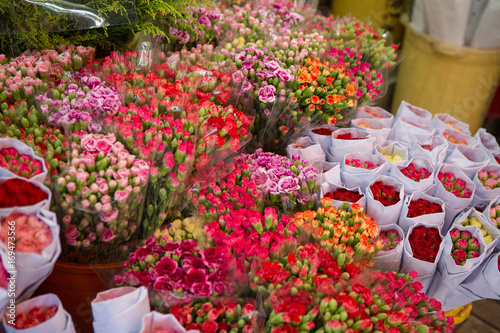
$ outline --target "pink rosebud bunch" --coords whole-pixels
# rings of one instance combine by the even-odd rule
[[[53,240],[52,233],[48,225],[33,214],[29,215],[13,213],[0,221],[0,240],[6,248],[11,246],[15,247],[15,252],[41,254],[44,249],[51,244]],[[14,237],[9,231],[13,230],[12,227],[16,228],[15,229]],[[11,241],[13,237],[15,240]]]
[[[148,162],[129,153],[121,142],[116,141],[115,135],[90,134],[80,133],[74,136],[70,152],[70,167],[55,180],[57,197],[62,212],[60,216],[62,228],[67,242],[70,247],[84,251],[91,251],[93,246],[100,243],[107,243],[114,244],[124,240],[128,240],[135,233],[144,201],[144,189],[147,183],[151,167]]]
[[[498,204],[489,208],[489,215],[492,222],[499,230],[500,228],[500,205]]]
[[[455,261],[456,265],[465,265],[467,259],[476,258],[480,256],[480,245],[478,239],[472,236],[470,232],[466,230],[461,231],[456,228],[450,231],[450,236],[453,243],[452,252],[450,253]]]
[[[346,165],[352,166],[358,168],[362,168],[370,170],[372,170],[380,166],[380,164],[375,164],[369,161],[362,161],[358,159],[350,159],[352,160],[346,159],[345,161]]]
[[[379,235],[380,238],[383,244],[381,251],[390,251],[395,249],[402,240],[398,233],[396,229],[390,229],[392,230],[385,231],[381,231]]]
[[[483,169],[478,172],[478,178],[479,180],[486,190],[492,190],[500,187],[500,184],[499,175],[496,171],[492,171],[488,172],[488,171]]]
[[[453,173],[446,173],[438,172],[438,180],[442,183],[444,188],[449,192],[460,198],[470,198],[472,194],[472,191],[466,187],[466,181],[462,179],[458,178],[457,179]]]
[[[420,182],[421,180],[429,178],[432,174],[425,168],[416,169],[414,165],[410,164],[405,168],[400,169],[401,173],[410,179],[411,179],[416,182]]]
[[[43,172],[43,167],[42,162],[38,159],[34,157],[30,156],[26,154],[19,154],[15,148],[11,147],[12,148],[4,148],[0,150],[0,168],[4,168],[21,177],[26,178],[31,178]]]

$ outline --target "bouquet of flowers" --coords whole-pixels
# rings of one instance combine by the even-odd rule
[[[47,175],[47,169],[44,160],[35,156],[32,149],[20,142],[14,139],[4,139],[0,138],[0,175],[6,176],[12,174],[38,182],[43,184]]]
[[[500,195],[500,187],[498,172],[500,172],[500,166],[489,165],[479,170],[472,180],[476,186],[476,191],[473,198],[473,202],[474,206],[484,206],[489,203],[499,195]]]
[[[384,159],[379,156],[373,155],[369,153],[349,153],[343,158],[342,165],[342,174],[341,174],[344,185],[351,188],[358,186],[363,189],[367,187],[369,183],[373,181],[377,176],[386,174],[389,164]]]
[[[433,188],[434,179],[433,175],[434,169],[429,161],[421,157],[411,159],[408,163],[392,167],[390,173],[392,177],[404,184],[405,194],[410,195],[416,191],[424,192],[429,194],[434,192],[434,186]]]
[[[251,176],[255,181],[257,188],[267,200],[285,210],[299,211],[303,209],[311,209],[315,207],[319,187],[316,172],[313,167],[307,166],[307,162],[303,161],[297,156],[293,156],[293,160],[271,153],[267,153],[259,149],[253,154],[239,156],[237,160],[244,162],[250,165]]]
[[[320,143],[312,141],[309,136],[304,136],[306,137],[301,137],[289,145],[288,145],[286,149],[288,158],[292,158],[294,155],[298,155],[302,159],[310,163],[318,161],[324,162],[326,158],[325,153],[321,147]]]
[[[399,216],[403,204],[404,194],[404,185],[388,176],[378,176],[375,180],[370,183],[367,189],[367,214],[373,217],[375,221],[380,225],[385,225],[395,223]]]
[[[48,188],[41,184],[20,178],[10,178],[0,177],[0,213],[7,211],[14,207],[25,207],[48,208],[50,204],[52,194]]]
[[[384,158],[394,165],[400,165],[405,163],[409,158],[409,154],[407,149],[397,143],[393,143],[389,144],[386,144],[382,146],[378,145],[375,146],[375,154]]]
[[[65,256],[75,256],[74,249],[78,260],[97,260],[90,255],[102,251],[110,251],[110,247],[118,245],[122,242],[130,240],[139,226],[144,200],[144,188],[148,181],[150,167],[147,162],[132,155],[127,151],[122,143],[117,141],[114,134],[105,135],[99,134],[82,134],[79,138],[76,134],[72,145],[70,167],[56,180],[57,198],[59,202],[60,212],[59,216],[65,237],[66,252]],[[78,251],[89,254],[78,258]],[[116,258],[108,252],[108,261]]]
[[[359,187],[354,189],[350,189],[337,185],[328,182],[321,185],[321,198],[326,198],[330,199],[330,205],[338,208],[345,203],[353,204],[357,204],[365,208],[366,203],[365,196],[361,191]]]
[[[364,105],[357,109],[359,110],[356,114],[356,119],[369,119],[371,118],[376,119],[387,127],[391,127],[394,117],[391,113],[379,107]]]
[[[444,162],[445,163],[459,166],[461,170],[465,173],[468,178],[473,179],[477,172],[492,162],[487,152],[480,148],[458,145],[454,150],[450,151],[447,157]]]
[[[428,225],[433,225],[441,229],[443,227],[445,214],[445,205],[443,201],[438,198],[433,197],[424,193],[416,191],[408,198],[403,205],[399,219],[398,224],[406,233],[409,228],[419,222],[424,222]]]
[[[440,136],[435,136],[430,139],[426,141],[414,143],[409,150],[411,156],[416,157],[420,156],[428,160],[433,166],[437,167],[443,163],[446,157],[447,153],[447,149],[448,145],[446,140]]]
[[[334,162],[341,162],[346,155],[354,151],[358,153],[366,153],[370,154],[373,153],[373,146],[374,138],[370,136],[367,132],[359,129],[346,128],[344,129],[339,129],[332,133],[332,137],[331,144],[329,148],[329,155],[330,153],[329,161]]]
[[[399,271],[403,252],[403,246],[404,234],[402,229],[395,225],[388,225],[380,227],[379,237],[383,245],[379,252],[375,255],[374,260],[375,263],[374,268],[384,271]]]

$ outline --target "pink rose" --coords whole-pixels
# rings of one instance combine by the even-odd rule
[[[76,245],[76,239],[79,235],[79,231],[77,229],[75,225],[69,225],[67,229],[65,230],[65,234],[66,240],[69,245]]]
[[[118,174],[119,179],[126,178],[128,178],[130,174],[130,170],[128,169],[121,169],[117,171],[117,176]]]
[[[104,242],[109,242],[113,240],[117,236],[114,233],[111,229],[108,229],[101,235],[100,240]]]
[[[36,231],[35,231],[34,235],[33,235],[35,239],[37,239],[40,245],[41,249],[45,249],[48,245],[52,243],[53,238],[52,235],[51,230],[47,227],[48,228],[43,228]]]
[[[105,154],[109,153],[111,151],[112,147],[112,145],[108,142],[105,140],[97,140],[96,145],[97,152],[98,151],[102,152]]]
[[[119,154],[120,152],[124,151],[125,147],[124,146],[121,142],[115,142],[113,145],[112,150],[115,154]]]
[[[119,202],[125,202],[127,200],[129,193],[127,191],[123,190],[118,190],[120,191],[116,191],[114,195],[115,200]]]
[[[89,134],[91,135],[85,135],[81,140],[80,144],[83,149],[91,152],[96,150],[97,141],[94,136],[95,135]]]

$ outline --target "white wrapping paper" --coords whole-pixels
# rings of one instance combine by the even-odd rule
[[[389,162],[379,156],[365,153],[350,153],[345,156],[342,162],[341,168],[342,170],[341,175],[342,181],[345,186],[350,188],[359,187],[363,190],[376,178],[381,175],[386,175],[389,167]],[[345,160],[351,160],[353,159],[358,159],[362,162],[368,161],[375,164],[379,164],[380,166],[374,169],[370,170],[362,168],[357,168],[346,164]]]
[[[416,157],[402,165],[393,165],[390,169],[389,173],[391,177],[392,177],[404,185],[406,195],[410,195],[416,191],[427,193],[431,190],[433,194],[434,176],[434,169],[429,161],[421,157]],[[405,176],[401,171],[403,169],[409,166],[409,165],[413,165],[417,170],[424,168],[428,170],[431,173],[429,177],[421,180],[417,182]]]
[[[497,157],[500,161],[500,151],[496,152],[490,152],[489,157],[490,155],[490,158],[491,164],[500,165],[500,164],[497,160]]]
[[[472,179],[479,170],[491,162],[490,158],[487,153],[483,150],[479,148],[473,148],[466,146],[460,145],[456,145],[455,149],[449,154],[444,163],[458,166],[466,174],[468,178]]]
[[[143,286],[139,288],[124,287],[107,290],[98,294],[96,298],[92,301],[91,306],[94,320],[93,327],[95,333],[105,333],[113,331],[127,333],[135,333],[141,329],[141,319],[151,311],[149,301],[147,288]]]
[[[365,105],[359,108],[357,113],[356,115],[356,119],[361,118],[373,118],[378,120],[383,124],[388,127],[391,127],[393,122],[394,116],[389,112],[379,107]]]
[[[471,135],[470,130],[468,124],[460,121],[455,118],[449,114],[445,113],[438,113],[434,115],[432,121],[432,125],[440,132],[444,130],[449,128],[453,129],[458,130],[464,134]],[[451,125],[447,124],[450,123]]]
[[[397,143],[392,143],[383,146],[379,145],[375,145],[375,154],[380,156],[390,163],[394,165],[400,165],[405,163],[409,158],[409,154],[407,149],[401,145]],[[397,161],[391,162],[383,155],[386,154],[392,156],[393,156],[397,155],[403,158],[403,161]]]
[[[9,177],[11,176],[7,177],[0,177],[0,183],[2,183],[8,180],[8,179],[17,178],[24,180],[22,181],[30,182],[34,184],[42,190],[47,193],[48,197],[47,199],[41,201],[34,205],[28,206],[16,207],[4,208],[0,208],[0,214],[7,214],[14,208],[28,208],[45,209],[49,210],[52,196],[52,193],[49,188],[39,183],[23,178],[15,176]]]
[[[443,252],[437,266],[436,272],[432,281],[426,294],[430,298],[435,298],[439,301],[444,302],[448,294],[449,294],[457,287],[481,264],[485,257],[485,244],[480,232],[476,227],[470,226],[466,227],[459,225],[454,225],[453,228],[456,228],[461,231],[466,230],[471,231],[472,236],[477,238],[480,245],[479,254],[481,255],[477,258],[467,259],[464,266],[457,265],[451,255],[453,244],[449,232],[448,232],[443,241],[444,245]]]
[[[396,115],[395,120],[399,119],[400,117],[404,117],[409,120],[421,124],[426,125],[430,125],[432,118],[432,113],[424,109],[412,105],[406,101],[402,101],[399,107]]]
[[[400,117],[395,120],[394,125],[388,138],[390,140],[398,142],[402,145],[406,147],[410,147],[416,142],[424,142],[432,139],[436,131],[436,129],[429,124],[423,123],[422,120],[417,120],[409,119],[405,117]]]
[[[378,176],[375,180],[370,183],[366,189],[367,205],[367,215],[373,217],[374,221],[380,226],[385,225],[396,224],[403,204],[404,198],[404,188],[403,184],[392,178],[388,176]],[[375,199],[371,190],[370,187],[373,184],[378,181],[382,181],[385,185],[389,185],[394,186],[396,191],[399,191],[399,202],[390,206],[385,207],[382,203]]]
[[[445,223],[443,227],[443,232],[447,232],[457,214],[467,207],[472,201],[476,188],[475,184],[470,180],[460,168],[454,165],[444,164],[435,172],[436,182],[436,187],[434,192],[434,196],[440,198],[445,204],[446,210],[445,219]],[[447,191],[437,177],[439,172],[446,173],[453,173],[456,178],[460,178],[466,182],[466,186],[472,193],[471,198],[460,198]]]
[[[477,141],[472,137],[466,134],[462,133],[450,128],[449,128],[442,130],[441,135],[445,136],[443,135],[447,134],[449,138],[450,137],[455,137],[457,140],[457,142],[463,140],[465,141],[467,147],[472,148],[473,148],[477,146]],[[447,142],[448,146],[447,151],[447,155],[449,155],[455,150],[457,146],[463,146],[465,145],[457,144],[453,143],[445,139]]]
[[[366,197],[363,192],[359,187],[351,188],[346,187],[335,184],[328,182],[324,183],[322,183],[320,187],[320,198],[324,198],[325,194],[331,192],[333,192],[340,188],[343,188],[348,190],[351,191],[357,192],[363,196],[356,202],[354,203],[358,204],[364,208],[366,208]],[[335,200],[331,199],[331,204],[329,205],[338,208],[344,203],[343,201]],[[351,204],[353,203],[348,203]]]
[[[481,299],[489,299],[500,300],[500,273],[498,269],[498,260],[499,254],[497,249],[492,255],[485,259],[483,263],[454,290],[446,296],[443,306],[444,311],[448,311]]]
[[[16,139],[10,138],[0,138],[0,150],[4,148],[15,148],[19,154],[25,154],[38,160],[42,165],[42,173],[30,178],[30,180],[38,183],[43,184],[47,175],[47,169],[44,161],[41,157],[36,156],[32,148],[26,145],[20,141]],[[16,177],[18,176],[6,169],[0,168],[0,177]]]
[[[174,315],[170,314],[162,314],[158,312],[154,311],[143,317],[142,321],[142,325],[139,333],[153,333],[159,330],[168,330],[172,331],[176,333],[199,333],[199,330],[194,330],[186,331],[182,325],[178,322]]]
[[[308,135],[310,137],[312,142],[316,142],[320,144],[324,152],[328,151],[331,144],[331,135],[320,135],[313,132],[314,129],[313,129],[307,133],[307,137]],[[326,124],[316,127],[315,128],[315,129],[320,128],[326,128],[332,131],[334,131],[338,129],[338,128],[333,125],[330,125]]]
[[[465,43],[465,37],[468,19],[472,0],[423,0],[425,10],[428,34],[437,40],[459,46],[463,46]]]
[[[476,186],[476,192],[473,198],[472,202],[473,206],[482,208],[486,206],[490,202],[500,195],[500,188],[492,189],[493,190],[488,190],[484,187],[479,179],[479,173],[483,170],[488,172],[494,171],[500,174],[500,165],[487,165],[479,170],[474,176],[472,180]]]
[[[71,333],[76,333],[73,325],[71,316],[65,311],[61,302],[55,294],[45,294],[28,300],[21,303],[16,304],[16,311],[18,314],[23,313],[28,313],[33,307],[37,306],[41,307],[56,306],[58,307],[56,314],[50,319],[32,328],[16,330],[6,322],[11,318],[2,317],[2,321],[4,328],[7,333],[38,333],[43,332],[60,333],[64,332]]]
[[[428,225],[422,222],[417,223],[417,224],[410,227],[404,241],[404,246],[402,262],[400,272],[407,273],[411,272],[412,270],[418,273],[418,275],[415,281],[419,281],[423,287],[422,292],[426,293],[433,279],[437,266],[439,260],[442,255],[444,247],[444,241],[442,241],[434,263],[429,262],[418,259],[413,256],[413,252],[409,241],[409,237],[416,226],[422,225],[428,228],[440,228],[433,225]]]
[[[439,167],[444,161],[447,155],[447,151],[448,145],[447,141],[441,136],[435,136],[427,141],[414,143],[411,147],[409,151],[410,158],[418,157],[420,156],[428,160],[435,166]],[[422,147],[422,145],[432,145],[432,149],[430,151]]]
[[[495,137],[491,134],[487,132],[484,128],[480,128],[476,133],[474,137],[479,147],[487,151],[488,152],[496,152],[500,151],[500,147]]]
[[[379,119],[371,118],[359,118],[351,120],[351,127],[361,129],[369,133],[373,137],[375,138],[374,145],[380,145],[384,143],[387,139],[390,133],[391,129],[382,123]],[[372,128],[367,128],[360,125],[363,124]]]
[[[329,152],[333,158],[340,162],[346,154],[353,152],[369,153],[373,153],[374,141],[375,138],[371,137],[367,132],[362,130],[351,128],[342,128],[332,133],[332,141],[329,150]],[[347,140],[337,139],[338,135],[348,134],[349,132],[354,137],[364,138],[357,140]]]
[[[485,242],[485,257],[489,256],[499,242],[500,230],[498,229],[489,222],[487,217],[473,208],[469,210],[458,215],[455,220],[453,224],[460,224],[468,218],[475,217],[481,224],[483,229],[487,231],[490,236],[491,234],[493,241],[486,245]],[[480,236],[482,237],[484,241],[484,237]]]
[[[395,230],[398,232],[399,237],[401,237],[401,242],[397,245],[395,249],[388,251],[379,251],[374,258],[375,263],[374,268],[380,270],[387,272],[388,271],[393,271],[398,272],[400,268],[402,258],[404,243],[404,233],[402,229],[397,225],[393,224],[394,225],[386,225],[380,227],[380,232],[384,231]]]
[[[340,163],[335,163],[320,161],[316,161],[310,164],[315,169],[317,173],[318,183],[321,184],[327,182],[333,183],[338,185],[342,185],[341,176],[341,167]]]
[[[310,137],[301,137],[295,142],[287,146],[287,156],[291,159],[293,155],[300,155],[301,159],[309,162],[320,161],[325,161],[326,157],[324,152],[320,144],[312,141]],[[303,149],[293,147],[297,145],[304,147]]]
[[[52,241],[40,254],[16,252],[16,259],[15,263],[17,272],[16,277],[16,295],[20,299],[28,299],[46,278],[50,275],[57,260],[61,252],[61,247],[59,234],[60,228],[56,218],[56,214],[48,210],[38,209],[34,207],[16,208],[11,211],[13,213],[19,213],[29,215],[34,214],[48,226],[52,235]],[[9,263],[7,246],[0,242],[0,255],[4,264]],[[10,214],[0,213],[0,220],[5,218]]]
[[[399,219],[398,224],[406,234],[410,228],[418,223],[423,223],[427,226],[433,226],[438,227],[441,231],[444,224],[445,212],[445,206],[444,202],[440,199],[424,193],[416,191],[407,197],[403,205]],[[407,217],[409,209],[409,205],[411,201],[415,201],[419,199],[423,199],[441,206],[442,212],[439,213],[427,214],[416,217]]]

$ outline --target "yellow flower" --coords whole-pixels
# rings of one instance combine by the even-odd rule
[[[385,157],[392,163],[396,161],[404,161],[403,157],[400,157],[402,156],[396,154],[396,155],[393,156],[388,154],[384,154]]]

